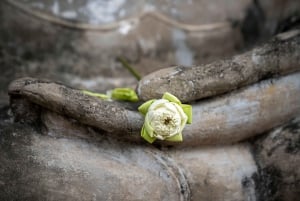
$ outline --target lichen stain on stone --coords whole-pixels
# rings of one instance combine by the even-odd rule
[[[258,173],[253,173],[252,178],[255,182],[255,190],[258,201],[279,201],[282,199],[280,193],[280,189],[282,185],[282,175],[280,170],[273,166],[268,166],[261,169],[259,169]]]
[[[286,131],[291,134],[291,137],[288,139],[286,139],[287,143],[286,147],[285,148],[286,153],[292,154],[296,154],[299,153],[300,149],[300,119],[294,119],[292,122],[283,127],[283,131]]]

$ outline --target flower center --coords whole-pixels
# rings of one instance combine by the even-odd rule
[[[166,117],[164,120],[164,124],[167,125],[173,120],[169,117]]]
[[[170,115],[172,114],[164,113],[158,118],[160,118],[160,122],[161,126],[162,126],[169,129],[170,130],[171,130],[177,127],[179,125],[176,125],[180,123],[179,122],[176,118],[174,118]]]
[[[155,135],[156,134],[162,136],[168,136],[174,134],[179,131],[180,125],[180,116],[176,113],[172,113],[169,111],[162,110],[158,110],[156,111],[150,115],[151,117],[151,126],[153,127]]]

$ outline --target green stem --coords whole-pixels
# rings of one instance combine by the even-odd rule
[[[125,67],[128,71],[129,69],[129,71],[138,81],[141,80],[141,76],[139,74],[123,57],[117,57],[118,61],[120,61],[122,63],[123,67]]]

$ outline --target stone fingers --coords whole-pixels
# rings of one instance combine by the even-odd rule
[[[295,30],[278,35],[268,43],[243,54],[236,56],[229,60],[224,60],[218,61],[205,65],[193,67],[175,67],[163,69],[155,72],[144,77],[139,83],[137,90],[139,97],[143,100],[147,100],[160,97],[166,92],[172,93],[183,102],[188,102],[225,93],[257,82],[274,76],[283,75],[300,70],[300,30]]]
[[[300,114],[300,72],[275,79],[266,80],[231,93],[209,100],[199,102],[193,105],[193,123],[184,129],[184,143],[191,145],[208,144],[223,144],[232,143],[246,139],[265,132],[284,123]]]
[[[300,72],[278,78],[266,80],[225,95],[193,104],[193,124],[187,125],[183,131],[183,142],[178,146],[194,146],[208,144],[226,144],[244,140],[267,131],[272,128],[279,125],[300,114]],[[85,95],[78,90],[72,89],[56,83],[46,82],[30,78],[25,78],[14,82],[10,85],[9,92],[11,96],[20,95],[37,104],[43,107],[74,119],[84,124],[98,128],[115,134],[119,138],[134,141],[141,141],[140,132],[144,119],[137,111],[132,111],[113,102],[104,101],[96,98]],[[160,141],[156,141],[156,143],[170,144],[170,142]]]
[[[81,123],[98,128],[102,129],[111,133],[124,133],[128,134],[137,133],[136,128],[141,128],[143,120],[142,117],[139,113],[128,110],[113,102],[106,101],[87,95],[86,95],[79,90],[73,89],[57,83],[30,78],[22,78],[11,83],[9,87],[9,94],[12,96],[20,95],[26,98],[30,101],[43,107],[55,112],[75,119]],[[129,135],[133,137],[135,136]]]

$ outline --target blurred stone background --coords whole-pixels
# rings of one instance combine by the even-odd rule
[[[84,88],[101,92],[119,86],[135,87],[137,81],[133,77],[117,60],[118,57],[123,57],[138,70],[141,75],[145,75],[156,70],[174,65],[180,65],[191,66],[210,62],[217,59],[226,58],[243,51],[268,38],[279,30],[285,30],[282,21],[287,19],[298,20],[300,3],[298,0],[242,0],[238,1],[234,0],[197,0],[180,1],[160,0],[143,0],[139,1],[125,0],[106,1],[102,0],[90,0],[86,1],[76,0],[61,1],[55,0],[2,0],[0,4],[0,68],[2,72],[0,78],[0,102],[4,104],[8,102],[7,93],[7,87],[10,81],[19,77],[28,76],[53,79],[78,88]]]

